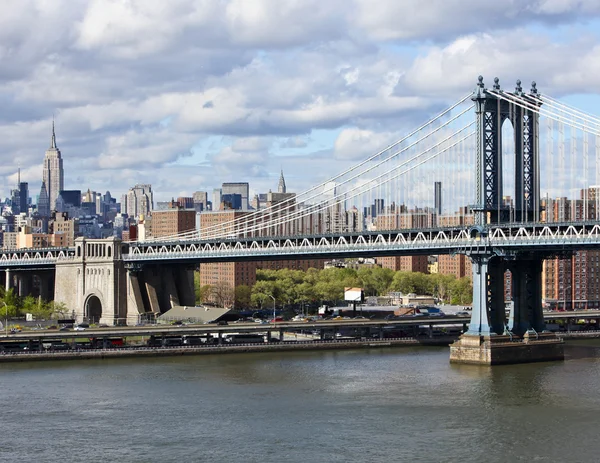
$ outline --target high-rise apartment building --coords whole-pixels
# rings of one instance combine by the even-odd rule
[[[453,275],[457,278],[461,278],[465,277],[472,278],[472,267],[470,258],[463,254],[458,254],[454,255],[438,255],[438,273],[446,275]]]
[[[197,211],[195,212],[200,212],[208,210],[208,196],[207,192],[197,191],[192,194],[193,204],[193,208]]]
[[[46,188],[48,197],[50,210],[56,210],[56,201],[60,193],[64,188],[64,182],[63,161],[61,157],[61,153],[56,144],[55,129],[53,121],[52,128],[51,144],[45,155],[43,169],[43,182]]]
[[[195,230],[196,212],[193,210],[185,210],[178,207],[171,209],[158,211],[154,211],[152,215],[152,236],[155,238],[171,236]]]
[[[154,205],[152,188],[150,184],[137,184],[129,190],[126,196],[125,209],[121,211],[127,214],[131,217],[138,219],[142,215],[150,215]]]
[[[414,272],[429,273],[428,268],[428,256],[392,256],[388,257],[378,257],[376,262],[384,268],[388,268],[394,271],[405,271]]]
[[[222,190],[219,188],[215,188],[214,190],[213,188],[212,199],[212,210],[217,212],[220,208],[222,194]]]

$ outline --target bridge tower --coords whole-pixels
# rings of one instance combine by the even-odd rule
[[[468,332],[451,347],[451,361],[469,363],[509,363],[563,358],[562,345],[558,340],[550,344],[546,338],[543,345],[533,340],[540,340],[545,326],[541,302],[542,291],[541,278],[543,255],[531,252],[511,252],[495,246],[484,246],[475,251],[467,250],[462,251],[472,259],[473,279],[473,310]],[[486,90],[481,75],[472,98],[477,120],[477,146],[476,203],[473,208],[475,215],[475,225],[471,231],[472,235],[485,243],[490,225],[496,226],[516,222],[540,222],[539,115],[532,110],[521,107],[497,96],[502,90],[496,77],[492,91]],[[514,140],[515,160],[515,180],[514,205],[504,204],[502,153],[502,125],[509,120],[514,130]],[[508,324],[506,320],[504,300],[504,273],[510,269],[512,276],[512,296],[513,306]],[[519,80],[512,95],[525,96],[532,105],[542,106],[534,81],[529,95],[524,93]],[[514,344],[515,349],[505,349],[506,340],[522,340],[521,345]]]

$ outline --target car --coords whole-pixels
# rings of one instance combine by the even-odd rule
[[[73,329],[75,331],[85,331],[86,328],[85,327],[80,325],[76,325]]]
[[[429,316],[432,317],[444,317],[445,315],[445,313],[441,311],[437,312],[429,313]]]
[[[69,331],[69,328],[65,326],[63,326],[58,330],[61,331]]]
[[[228,322],[225,320],[219,320],[217,323],[217,325],[224,326],[224,325],[228,325]]]
[[[469,312],[465,311],[460,311],[456,313],[457,318],[458,317],[469,317],[472,315]]]

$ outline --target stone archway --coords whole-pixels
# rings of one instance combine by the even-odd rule
[[[99,323],[102,316],[102,304],[100,300],[97,296],[92,294],[87,299],[84,306],[84,319],[91,323]]]

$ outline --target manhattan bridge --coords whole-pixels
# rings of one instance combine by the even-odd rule
[[[474,90],[400,139],[335,176],[299,194],[291,195],[271,206],[243,214],[228,221],[177,235],[121,244],[119,250],[106,251],[98,239],[72,248],[28,249],[3,252],[0,258],[0,269],[8,274],[41,268],[48,269],[82,259],[82,253],[92,257],[122,260],[124,276],[113,277],[110,284],[127,286],[130,276],[145,266],[182,266],[207,262],[257,260],[463,254],[471,258],[473,271],[473,310],[468,333],[485,336],[510,332],[518,337],[531,330],[541,332],[544,328],[542,309],[542,264],[545,259],[569,255],[578,250],[597,249],[600,244],[600,136],[600,118],[586,113],[538,91],[534,81],[526,91],[519,80],[513,90],[502,89],[497,78],[489,89],[480,76]],[[511,271],[514,312],[507,327],[505,318],[504,272]],[[110,289],[115,306],[128,305],[127,296],[118,296],[119,289]],[[81,304],[94,291],[83,286]],[[560,202],[569,200],[572,208],[560,208]]]

